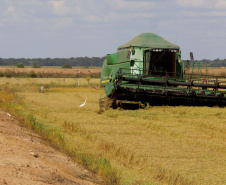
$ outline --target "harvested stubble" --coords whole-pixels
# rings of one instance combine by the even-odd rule
[[[94,68],[90,69],[80,68],[67,69],[57,68],[22,68],[4,67],[0,67],[0,78],[1,76],[8,77],[34,77],[32,78],[39,77],[43,78],[46,77],[84,77],[89,76],[96,77],[100,78],[101,68]]]

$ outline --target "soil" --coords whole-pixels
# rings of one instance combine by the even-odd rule
[[[4,184],[17,185],[21,184],[26,185],[63,184],[77,184],[86,185],[101,184],[100,178],[80,165],[71,160],[69,157],[57,151],[48,145],[40,136],[34,133],[30,130],[21,126],[18,121],[9,114],[0,109],[0,178],[0,184]]]

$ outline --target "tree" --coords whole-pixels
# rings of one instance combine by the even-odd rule
[[[40,68],[42,66],[37,62],[36,61],[33,65],[33,68]]]
[[[22,63],[18,63],[17,66],[17,68],[24,68],[24,64]]]
[[[69,64],[65,64],[61,67],[63,68],[72,69],[72,66]]]

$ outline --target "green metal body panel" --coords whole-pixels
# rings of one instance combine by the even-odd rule
[[[167,41],[161,37],[157,35],[150,33],[145,33],[136,37],[131,41],[119,47],[118,48],[118,52],[116,53],[110,54],[106,56],[106,58],[103,63],[102,67],[101,80],[100,79],[101,86],[105,86],[105,83],[109,81],[111,78],[112,73],[116,73],[120,68],[124,68],[134,70],[132,71],[139,70],[143,70],[144,68],[144,54],[150,50],[157,48],[160,49],[168,48],[166,49],[173,49],[178,50],[179,48],[180,47]],[[180,54],[176,53],[175,54],[175,55],[170,57],[174,57],[173,62],[173,67],[172,72],[174,72],[181,73],[182,71]]]
[[[106,57],[107,61],[107,65],[113,65],[117,64],[117,59],[118,53],[113,53],[115,54],[107,55]]]
[[[100,79],[101,86],[105,86],[106,83],[109,82],[110,78],[111,79],[113,78],[110,76],[115,75],[116,72],[121,68],[130,68],[130,61],[119,63],[117,63],[117,61],[115,65],[108,65],[107,63],[107,59],[105,59],[102,66],[101,81]]]

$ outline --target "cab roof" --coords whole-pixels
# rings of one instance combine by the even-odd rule
[[[130,41],[118,47],[118,51],[119,50],[126,48],[133,47],[150,48],[166,48],[179,49],[179,46],[171,43],[163,38],[155,34],[151,33],[142,33],[134,38]]]

